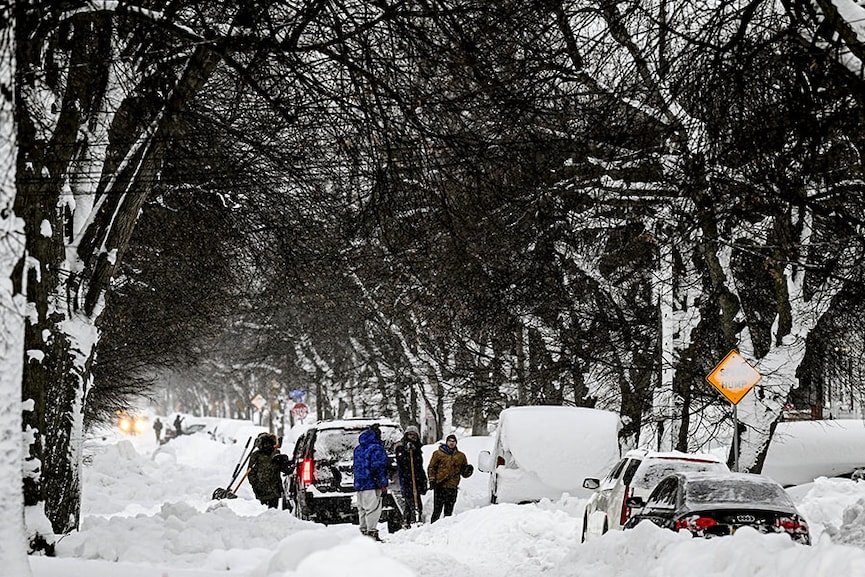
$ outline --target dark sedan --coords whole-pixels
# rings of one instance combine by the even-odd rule
[[[738,528],[746,526],[751,527],[762,533],[786,533],[796,542],[810,544],[809,527],[782,486],[770,478],[760,475],[741,473],[701,473],[677,473],[664,478],[656,487],[645,501],[638,497],[629,499],[629,506],[641,509],[639,514],[632,516],[624,528],[631,528],[643,521],[650,521],[661,527],[676,531],[686,530],[696,537],[708,538],[733,534]]]

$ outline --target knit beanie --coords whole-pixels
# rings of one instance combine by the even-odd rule
[[[408,435],[409,433],[413,433],[419,436],[419,428],[413,425],[411,425],[405,428],[405,435]]]

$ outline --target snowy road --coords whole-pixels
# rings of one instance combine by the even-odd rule
[[[704,541],[642,525],[632,531],[610,534],[586,545],[579,542],[584,501],[574,498],[531,505],[485,505],[485,483],[481,473],[464,483],[454,517],[384,537],[388,542],[379,545],[359,535],[354,525],[325,526],[295,519],[286,512],[262,508],[245,485],[236,500],[210,501],[212,490],[226,485],[242,447],[219,444],[202,435],[179,438],[157,451],[150,437],[117,440],[111,435],[88,445],[82,530],[60,541],[57,559],[32,559],[34,577],[63,577],[86,574],[92,577],[346,577],[448,577],[577,577],[692,577],[695,572],[712,577],[865,576],[865,484],[828,478],[790,491],[811,523],[815,546],[794,545],[785,535],[763,535],[744,530],[729,538]],[[469,455],[484,439],[466,440]]]

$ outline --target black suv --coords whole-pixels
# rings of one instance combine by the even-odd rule
[[[309,428],[296,442],[292,456],[291,471],[285,478],[285,506],[298,518],[330,524],[344,522],[359,523],[353,480],[353,453],[361,433],[374,423],[378,423],[382,434],[382,441],[390,460],[389,479],[394,479],[396,470],[393,445],[403,437],[397,424],[385,420],[365,419],[345,419],[343,420],[319,422]],[[389,532],[394,532],[401,527],[402,516],[390,490],[398,490],[392,484],[384,498],[382,520],[387,522]]]

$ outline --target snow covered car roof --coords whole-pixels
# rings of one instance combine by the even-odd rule
[[[640,465],[629,482],[634,487],[646,490],[651,490],[665,477],[676,472],[690,472],[707,471],[730,472],[726,462],[715,456],[702,453],[687,453],[676,451],[663,452],[642,450],[632,450],[627,453],[625,457],[640,460]]]
[[[676,473],[684,482],[684,502],[689,509],[698,509],[710,505],[714,508],[723,507],[740,508],[747,505],[751,505],[785,511],[795,512],[796,508],[791,498],[779,483],[766,476],[746,473],[694,472]]]
[[[623,457],[639,457],[645,459],[649,458],[666,459],[687,460],[713,462],[723,463],[725,461],[720,457],[706,453],[688,453],[677,451],[653,451],[645,449],[631,449]]]
[[[361,418],[339,419],[338,420],[320,421],[313,426],[319,430],[334,429],[340,428],[343,429],[362,429],[370,426],[374,424],[378,424],[384,427],[398,427],[399,425],[389,419]]]

